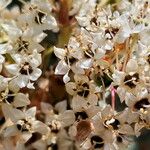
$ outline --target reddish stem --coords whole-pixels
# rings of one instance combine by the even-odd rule
[[[60,24],[64,25],[68,25],[69,23],[69,15],[68,4],[67,0],[60,0],[60,5],[59,16],[59,20]]]
[[[115,96],[116,90],[112,85],[110,91],[111,89],[111,101],[112,109],[115,110]]]

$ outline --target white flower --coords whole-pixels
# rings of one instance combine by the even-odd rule
[[[33,87],[29,85],[31,85],[30,81],[36,81],[40,76],[42,72],[41,71],[39,68],[37,68],[41,63],[41,55],[35,51],[34,52],[34,53],[30,55],[24,55],[18,54],[12,55],[13,59],[15,60],[16,64],[12,64],[8,65],[5,66],[9,73],[15,76],[16,77],[12,80],[21,88],[26,86]]]
[[[72,108],[75,110],[77,110],[83,107],[84,108],[88,107],[88,105],[97,105],[98,99],[97,95],[96,94],[97,90],[96,92],[96,86],[93,82],[89,82],[89,80],[87,76],[82,75],[78,76],[80,75],[75,75],[74,78],[75,82],[68,82],[66,85],[66,89],[69,94],[73,96],[72,103]]]
[[[58,48],[54,47],[54,52],[55,54],[60,60],[56,67],[55,72],[55,74],[58,74],[65,75],[64,78],[65,83],[69,81],[71,79],[68,76],[69,71],[71,70],[75,73],[78,73],[83,74],[84,72],[84,71],[80,66],[79,61],[82,57],[82,52],[78,50],[80,49],[79,44],[75,38],[73,36],[69,41],[68,45],[65,49],[61,48]]]
[[[148,110],[149,112],[150,106],[150,98],[148,92],[146,88],[143,88],[133,96],[132,95],[132,99],[127,101],[126,102],[127,106],[134,111],[142,114],[147,114]]]
[[[27,95],[24,94],[19,92],[19,87],[16,85],[6,82],[4,83],[6,84],[2,84],[4,85],[0,87],[0,102],[3,108],[4,103],[5,104],[6,104],[10,105],[14,107],[21,107],[26,106],[30,104],[30,102],[27,96]]]
[[[58,28],[57,23],[55,19],[52,15],[51,13],[52,7],[50,4],[51,3],[47,0],[40,2],[42,1],[36,0],[38,1],[31,1],[31,3],[24,11],[25,13],[21,15],[20,14],[19,20],[19,24],[25,26],[26,26],[26,23],[28,23],[28,28],[30,32],[31,34],[32,32],[32,36],[36,36],[40,34],[44,30],[53,30],[54,32],[58,32]]]
[[[75,119],[75,116],[73,111],[71,110],[66,110],[67,106],[67,102],[66,101],[62,101],[62,102],[57,103],[54,108],[49,104],[45,103],[41,103],[41,109],[42,111],[45,115],[45,123],[50,126],[51,130],[51,132],[55,132],[54,133],[58,130],[58,133],[62,127],[66,127],[74,123]],[[55,111],[59,112],[57,113],[59,114],[55,114]],[[58,125],[58,126],[56,125],[57,123]]]
[[[92,18],[95,8],[96,4],[96,0],[90,0],[86,1],[83,1],[83,2],[79,11],[78,16],[77,14],[76,18],[80,26],[90,28],[90,21]]]
[[[117,87],[117,92],[122,102],[123,101],[129,99],[131,99],[133,94],[135,93],[133,92],[138,92],[139,90],[143,85],[143,71],[142,73],[138,65],[136,60],[134,59],[130,59],[127,64],[126,67],[125,72],[119,71],[115,71],[113,75],[114,80],[114,84],[117,85],[119,85],[118,89]]]
[[[36,107],[33,107],[27,110],[22,112],[21,110],[15,109],[6,104],[2,109],[5,117],[6,117],[7,120],[9,117],[14,124],[15,125],[9,126],[8,126],[4,132],[4,136],[7,137],[13,136],[18,134],[18,136],[19,134],[24,143],[25,142],[32,136],[32,133],[37,132],[41,133],[43,135],[48,133],[49,131],[47,126],[43,123],[35,119],[36,111]]]

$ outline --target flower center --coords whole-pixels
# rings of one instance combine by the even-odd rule
[[[11,104],[14,100],[14,92],[10,91],[12,90],[7,91],[8,90],[1,92],[0,98],[1,96],[0,100],[1,99],[0,101],[2,102],[3,101],[6,103]]]
[[[18,40],[18,52],[21,52],[23,50],[27,50],[29,45],[29,42],[21,39],[21,36]]]
[[[137,83],[139,80],[139,75],[140,74],[136,73],[132,75],[126,75],[124,80],[125,84],[126,85],[130,87],[131,88],[135,88]]]
[[[109,28],[111,29],[106,29],[105,31],[105,35],[109,35],[109,37],[107,37],[107,39],[112,40],[115,35],[116,35],[119,30],[118,28]]]
[[[22,132],[26,132],[31,130],[31,125],[27,120],[23,119],[21,120],[19,120],[17,124],[17,129]]]
[[[80,112],[76,112],[75,115],[77,121],[84,120],[88,118],[88,116],[86,112],[84,111]]]
[[[59,121],[55,120],[53,120],[49,125],[49,126],[51,130],[51,132],[56,133],[56,134],[60,131],[61,127],[61,123]]]
[[[140,110],[141,108],[146,109],[148,107],[150,107],[150,103],[147,98],[144,98],[139,101],[135,103],[134,107],[136,110]]]
[[[45,15],[46,14],[42,12],[38,12],[38,13],[34,20],[37,24],[43,24],[43,19]]]
[[[71,57],[66,56],[65,58],[65,62],[68,64],[70,64],[70,66],[74,64],[77,60],[77,59],[71,56]]]
[[[28,62],[26,62],[22,67],[20,71],[21,74],[23,75],[27,75],[32,73],[33,71],[32,67],[30,66]]]
[[[87,83],[83,83],[77,93],[79,96],[83,96],[83,97],[87,98],[90,92],[89,91],[89,85]]]
[[[91,46],[88,45],[88,49],[84,51],[84,55],[87,59],[90,58],[94,57],[94,54],[92,50],[91,51]]]
[[[119,120],[115,119],[116,118],[112,118],[104,121],[104,126],[109,129],[117,130],[118,129],[120,124]]]
[[[98,25],[97,20],[96,16],[95,18],[94,16],[90,21],[90,23],[93,23],[97,26]]]
[[[104,145],[104,143],[103,139],[99,136],[97,135],[95,135],[91,137],[91,143],[94,147],[95,148],[102,148]]]

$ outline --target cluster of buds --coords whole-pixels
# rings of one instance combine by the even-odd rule
[[[6,150],[10,148],[16,150],[29,150],[33,149],[40,150],[69,150],[73,149],[82,150],[117,150],[127,148],[135,136],[137,137],[142,134],[142,129],[150,129],[150,46],[149,42],[150,38],[150,3],[146,0],[121,0],[110,5],[108,0],[104,1],[92,0],[74,0],[70,1],[60,0],[61,4],[65,3],[69,5],[63,8],[68,10],[67,14],[65,10],[59,13],[65,13],[57,18],[57,6],[61,11],[61,6],[58,1],[48,0],[31,0],[29,3],[21,1],[24,5],[21,11],[16,8],[9,10],[6,9],[7,5],[11,3],[11,0],[2,0],[0,3],[0,103],[3,116],[0,120],[0,149]],[[59,61],[55,69],[55,75],[62,75],[66,90],[69,95],[67,100],[56,103],[55,106],[45,102],[41,102],[40,110],[36,111],[36,107],[30,107],[29,95],[22,92],[22,88],[34,89],[34,82],[41,76],[42,72],[39,67],[42,62],[41,53],[44,49],[40,42],[47,36],[46,31],[59,32],[58,22],[63,22],[62,17],[68,14],[66,26],[71,24],[69,18],[74,18],[75,25],[68,42],[62,47],[54,46],[54,54],[58,57]]]

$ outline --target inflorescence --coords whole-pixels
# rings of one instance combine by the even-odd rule
[[[146,0],[121,0],[110,5],[109,2],[93,0],[73,0],[68,14],[70,19],[74,17],[75,25],[68,42],[64,47],[54,46],[54,54],[58,57],[59,61],[55,69],[55,74],[59,75],[63,75],[63,81],[65,84],[66,90],[69,95],[69,100],[64,100],[55,104],[55,106],[45,102],[41,102],[39,111],[35,106],[30,108],[29,94],[22,92],[23,88],[31,89],[35,88],[34,84],[42,74],[40,67],[42,63],[42,53],[45,49],[40,43],[47,35],[45,31],[49,30],[55,33],[59,32],[59,23],[55,8],[54,3],[58,3],[51,0],[32,0],[29,2],[22,2],[24,5],[20,11],[17,7],[10,10],[7,9],[7,5],[11,3],[11,0],[0,0],[0,73],[0,103],[1,111],[3,115],[0,119],[0,149],[5,150],[10,148],[16,150],[96,150],[118,150],[123,149],[133,142],[133,137],[141,135],[143,129],[149,129],[150,127],[150,32],[150,3]],[[119,106],[116,105],[119,101]]]

